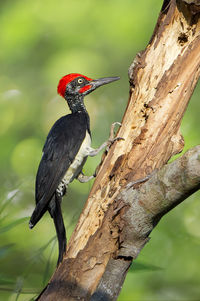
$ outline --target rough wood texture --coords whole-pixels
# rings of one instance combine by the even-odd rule
[[[134,201],[125,206],[123,200],[120,204],[119,195],[131,181],[142,178],[156,169],[161,168],[173,155],[178,153],[182,150],[184,143],[180,131],[180,123],[200,74],[200,21],[199,16],[190,6],[183,1],[170,0],[164,2],[153,36],[145,51],[139,53],[129,69],[130,85],[130,99],[118,135],[126,140],[115,142],[108,154],[104,159],[81,216],[69,242],[66,256],[63,262],[58,268],[52,277],[51,281],[38,300],[90,300],[93,293],[92,300],[115,300],[118,295],[126,273],[132,259],[136,257],[139,251],[148,240],[148,233],[144,227],[144,237],[139,237],[133,232],[134,226],[134,220],[132,227],[129,227],[126,218],[129,211],[134,209]],[[134,242],[131,253],[121,253],[122,233],[126,233],[126,237],[131,237]],[[111,296],[107,291],[112,291],[112,287],[107,287],[104,280],[108,271],[118,286]],[[97,289],[101,282],[104,286],[105,295]],[[121,275],[115,269],[119,264],[120,255],[121,257]],[[138,216],[142,223],[144,216],[141,209]]]
[[[120,215],[120,219],[123,219],[127,224],[120,229],[119,238],[119,244],[118,251],[114,258],[111,258],[107,264],[105,272],[100,281],[96,290],[91,299],[92,301],[103,300],[116,300],[119,293],[128,269],[132,261],[136,258],[142,248],[148,240],[148,236],[161,218],[165,214],[187,198],[191,194],[200,189],[200,145],[188,151],[183,156],[171,163],[166,165],[156,172],[152,174],[149,180],[137,189],[134,189],[134,185],[129,184],[117,197],[111,206],[114,206],[116,214],[111,223],[115,223],[115,218],[118,218],[117,211]],[[122,215],[120,211],[122,208],[127,208]]]

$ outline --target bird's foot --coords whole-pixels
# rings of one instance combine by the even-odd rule
[[[95,175],[89,176],[87,176],[82,173],[80,173],[77,178],[77,180],[81,183],[85,183],[89,181],[95,177]]]
[[[87,152],[88,152],[87,155],[92,157],[97,155],[99,152],[105,148],[106,148],[106,152],[108,152],[108,151],[111,146],[115,141],[124,140],[124,138],[119,137],[115,137],[115,135],[114,131],[115,125],[117,125],[121,126],[121,123],[117,122],[116,122],[111,125],[111,126],[109,139],[100,146],[99,148],[95,149],[94,149],[90,147],[88,147]]]
[[[121,127],[121,123],[119,122],[116,122],[112,123],[110,130],[110,135],[108,140],[107,143],[106,151],[108,152],[108,151],[112,144],[116,141],[124,140],[124,138],[120,137],[115,137],[115,126],[117,125]]]

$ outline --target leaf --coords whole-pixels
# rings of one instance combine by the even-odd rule
[[[150,264],[136,261],[134,262],[133,262],[129,271],[132,272],[137,272],[144,271],[148,272],[157,271],[164,270],[162,269],[164,268],[160,267]]]
[[[0,259],[6,255],[8,254],[6,253],[9,253],[11,248],[15,245],[13,244],[9,244],[7,245],[1,246],[0,249]]]
[[[19,189],[14,189],[16,190],[13,190],[9,192],[8,192],[7,196],[6,201],[10,200],[18,193]]]
[[[30,272],[31,274],[32,268],[32,266],[39,262],[40,261],[42,261],[43,257],[43,253],[48,246],[53,242],[53,244],[52,248],[53,248],[56,242],[56,236],[53,236],[49,241],[35,252],[34,253],[29,259],[29,264],[26,265],[26,269],[24,271],[23,276],[26,277]],[[46,269],[48,269],[47,266]],[[45,275],[44,277],[46,277]],[[51,254],[50,255],[51,257]]]
[[[3,285],[15,284],[16,281],[13,279],[9,278],[6,276],[0,274],[0,287]]]
[[[5,208],[9,205],[12,200],[16,195],[19,191],[19,189],[14,189],[16,190],[11,191],[8,193],[6,198],[5,201],[1,202],[3,203],[0,209],[0,215],[1,215]]]
[[[17,301],[21,293],[23,287],[24,279],[23,277],[18,277],[15,288],[16,296],[15,301]]]
[[[1,234],[8,231],[14,227],[29,220],[29,217],[24,217],[19,219],[18,219],[8,224],[7,225],[0,228],[0,234]]]
[[[37,295],[41,292],[37,290],[36,290],[29,288],[31,289],[27,288],[25,288],[19,293],[24,294],[33,294]],[[14,292],[15,290],[15,286],[8,286],[0,285],[0,291],[7,291]],[[32,297],[30,300],[34,300]]]
[[[56,235],[52,237],[45,245],[40,248],[39,248],[38,252],[42,252],[54,241],[56,241],[56,237],[57,239]]]
[[[52,248],[51,248],[49,256],[47,262],[44,273],[43,278],[43,285],[46,285],[46,283],[49,277],[49,273],[51,264],[51,259],[53,252],[55,248],[56,242],[56,240],[57,239],[53,240]]]

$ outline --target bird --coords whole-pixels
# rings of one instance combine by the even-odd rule
[[[62,77],[59,82],[57,88],[57,93],[66,100],[71,113],[63,116],[54,123],[46,139],[43,149],[43,154],[37,172],[35,186],[35,196],[36,206],[31,216],[29,223],[30,230],[34,227],[42,217],[47,210],[54,222],[58,240],[58,247],[59,253],[57,262],[57,266],[61,263],[66,252],[66,232],[62,214],[61,206],[62,198],[66,193],[69,183],[76,179],[83,183],[92,179],[95,175],[89,176],[85,176],[82,171],[83,166],[88,156],[93,157],[106,147],[108,147],[115,141],[121,138],[114,138],[113,129],[118,122],[112,124],[110,138],[97,149],[91,148],[90,118],[84,103],[84,97],[99,87],[120,79],[119,77],[107,77],[96,79],[95,80],[78,73],[71,73]]]

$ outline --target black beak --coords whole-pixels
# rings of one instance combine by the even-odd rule
[[[85,92],[85,95],[88,94],[93,91],[99,87],[103,85],[108,84],[112,82],[120,79],[120,77],[104,77],[106,78],[95,79],[97,80],[93,80],[88,84],[91,85],[91,88]]]

